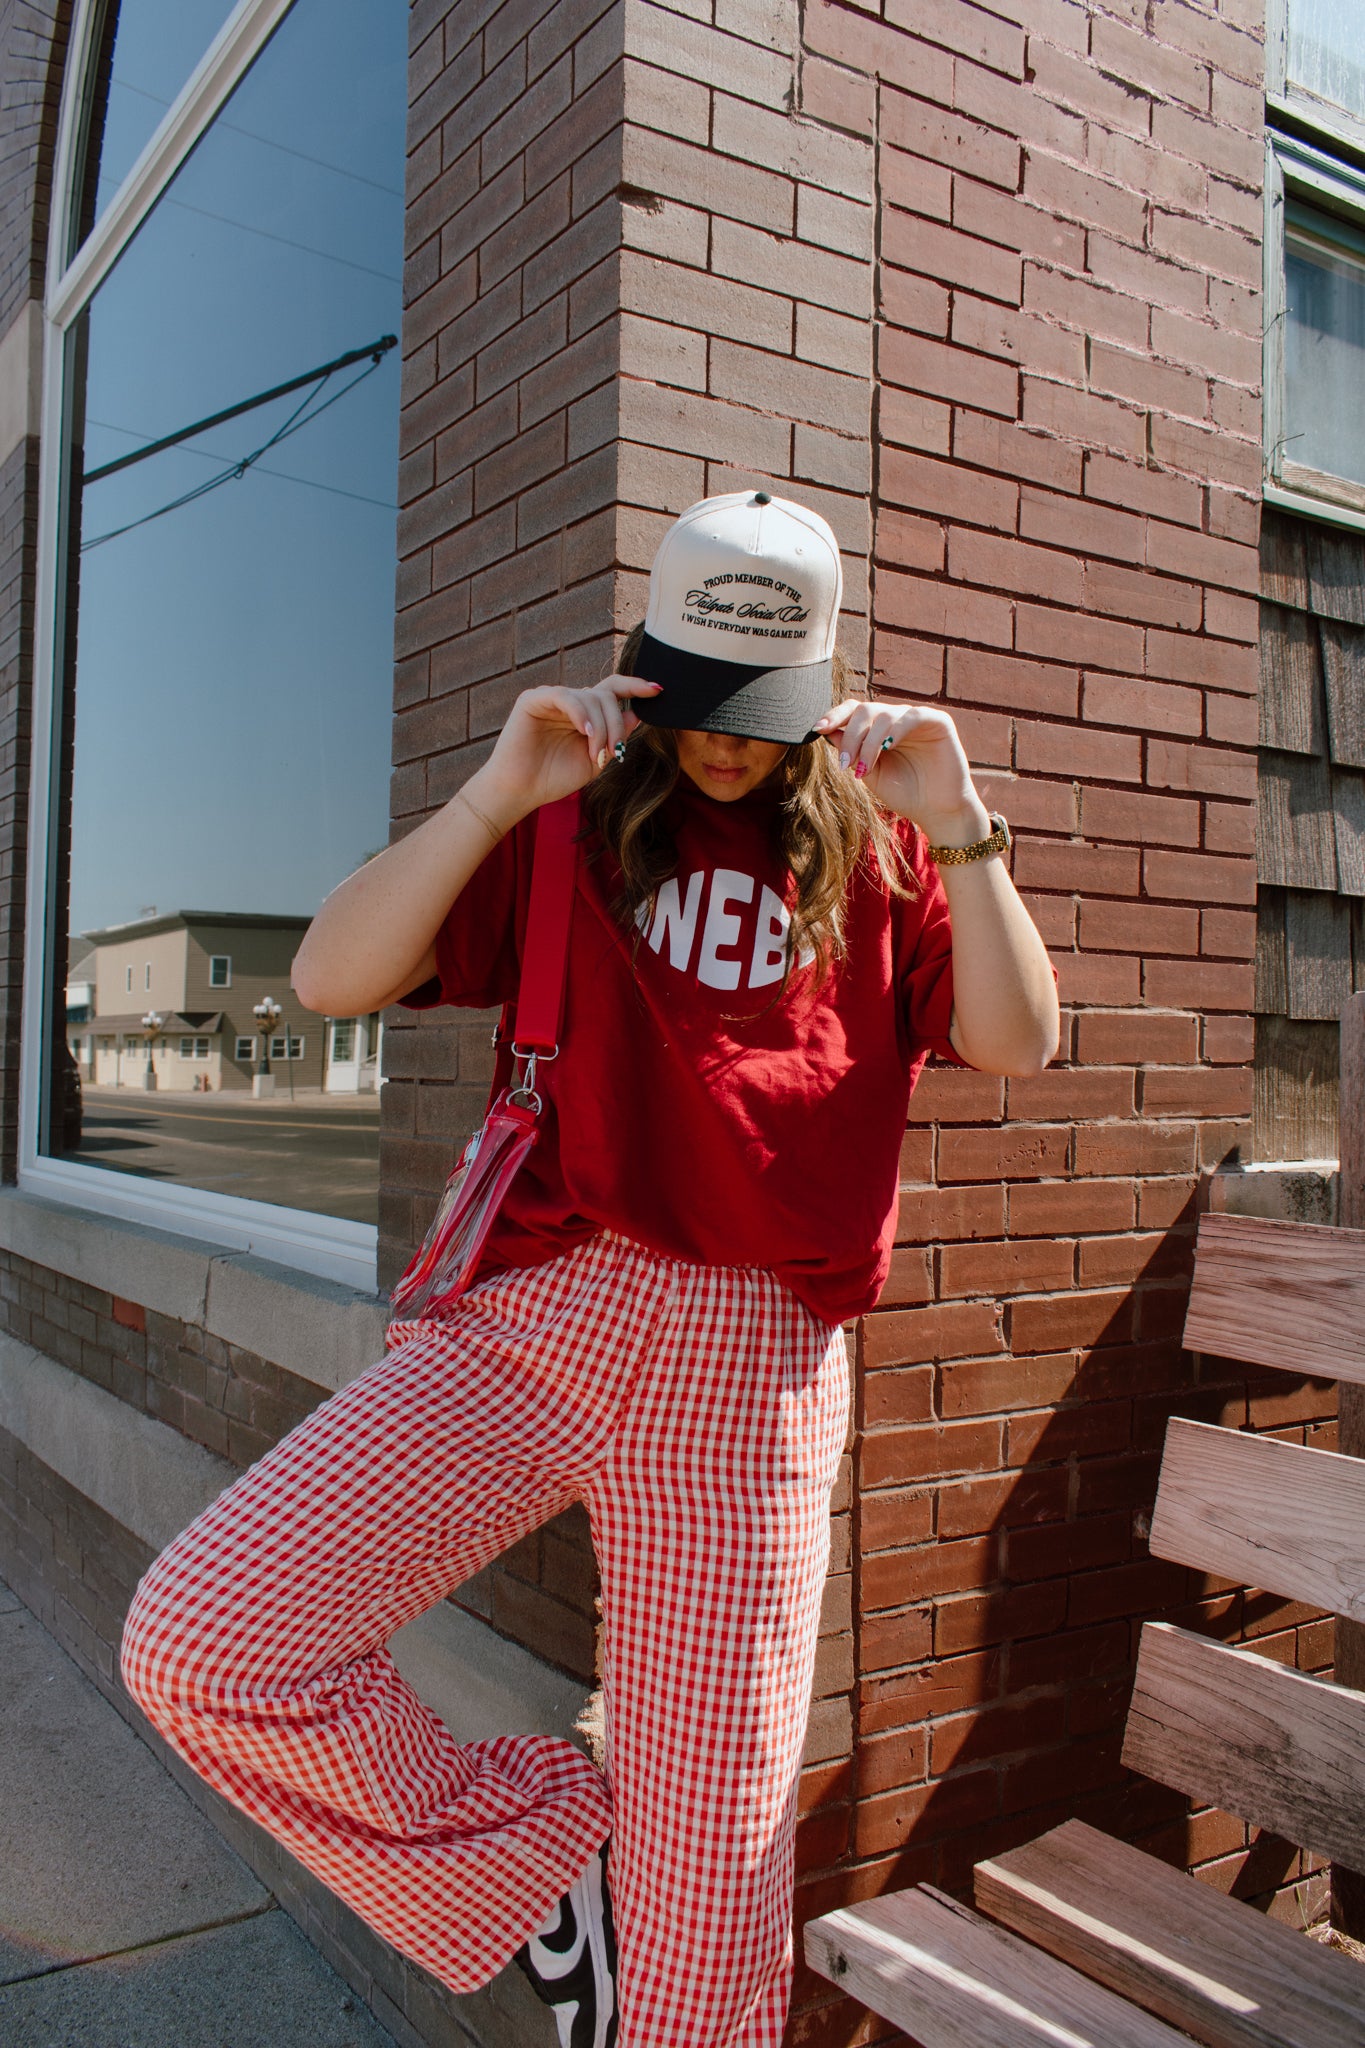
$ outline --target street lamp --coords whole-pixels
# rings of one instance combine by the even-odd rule
[[[261,1041],[261,1056],[256,1073],[253,1078],[253,1096],[257,1098],[273,1096],[276,1082],[269,1065],[269,1046],[270,1036],[282,1013],[281,1006],[267,995],[253,1007],[252,1014],[260,1027]]]
[[[147,1034],[147,1062],[143,1080],[143,1090],[155,1091],[157,1087],[157,1080],[153,1064],[153,1051],[155,1039],[162,1029],[166,1018],[153,1010],[145,1014],[142,1020],[142,1025]]]

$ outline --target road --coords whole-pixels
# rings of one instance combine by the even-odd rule
[[[316,1091],[266,1102],[223,1095],[160,1097],[86,1086],[82,1138],[76,1158],[85,1164],[374,1224],[377,1219],[379,1096],[327,1096]]]

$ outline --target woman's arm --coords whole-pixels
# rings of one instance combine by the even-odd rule
[[[532,810],[582,787],[640,721],[621,699],[655,692],[657,685],[614,675],[590,690],[533,689],[518,697],[490,758],[434,816],[356,871],[328,896],[309,928],[293,964],[291,982],[302,1004],[316,1012],[337,1016],[363,1015],[400,999],[435,973],[434,939],[451,906],[494,845]]]
[[[939,869],[951,915],[954,994],[951,1041],[962,1057],[984,1072],[1027,1075],[1041,1071],[1057,1052],[1060,1022],[1055,982],[1042,940],[1016,892],[1003,860],[997,856]],[[877,705],[849,699],[819,724],[840,750],[840,760],[888,808],[914,821],[933,845],[964,847],[990,836],[989,815],[973,785],[970,768],[950,715],[932,707]]]

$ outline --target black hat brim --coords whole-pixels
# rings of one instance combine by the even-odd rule
[[[716,732],[786,744],[799,744],[811,737],[816,721],[832,708],[832,659],[797,666],[768,668],[700,656],[673,647],[645,633],[634,664],[635,675],[663,685],[659,697],[632,699],[632,708],[644,723],[667,728]]]

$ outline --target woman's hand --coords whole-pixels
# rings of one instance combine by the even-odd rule
[[[613,753],[641,723],[629,704],[629,698],[658,694],[659,684],[615,673],[589,689],[545,687],[529,689],[517,697],[488,762],[477,772],[478,800],[504,828],[543,805],[575,792],[611,761]]]
[[[839,749],[841,765],[889,809],[913,821],[933,843],[969,843],[989,830],[988,822],[980,831],[975,829],[987,815],[973,784],[971,770],[952,718],[933,706],[879,704],[850,698],[836,705],[814,728]]]

